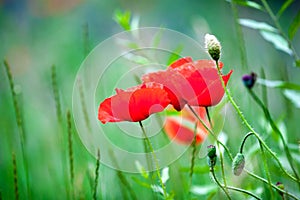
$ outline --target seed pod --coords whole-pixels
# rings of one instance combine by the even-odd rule
[[[233,160],[232,166],[232,170],[234,174],[234,175],[239,176],[242,172],[244,168],[245,163],[245,159],[243,154],[239,153],[238,153]]]

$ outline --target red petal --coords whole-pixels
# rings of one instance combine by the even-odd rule
[[[98,112],[98,119],[103,123],[111,122],[128,121],[140,121],[146,119],[150,115],[154,113],[162,111],[170,102],[170,100],[168,97],[168,93],[164,90],[162,85],[155,83],[148,83],[134,87],[127,90],[123,90],[117,89],[117,94],[111,97],[106,99],[100,104]]]
[[[192,143],[192,142],[194,138],[194,132],[193,128],[190,128],[181,123],[180,120],[175,118],[170,117],[166,119],[164,129],[169,138],[173,140],[173,138],[176,142],[187,145]],[[205,138],[206,132],[205,132],[199,128],[197,128],[196,137],[196,144],[200,144]]]
[[[186,63],[188,63],[192,62],[192,58],[190,57],[183,57],[185,58],[181,58],[171,64],[169,67],[174,68],[176,68]]]
[[[170,101],[168,97],[168,93],[165,90],[157,88],[144,88],[139,90],[138,90],[133,93],[130,100],[130,113],[132,121],[140,121],[145,119],[151,114],[163,111],[166,106],[170,103]]]

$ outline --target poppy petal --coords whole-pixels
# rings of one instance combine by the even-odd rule
[[[192,58],[190,57],[183,57],[185,58],[181,58],[174,62],[168,67],[172,68],[176,68],[186,63],[188,63],[192,62]]]

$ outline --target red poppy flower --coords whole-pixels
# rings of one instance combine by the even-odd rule
[[[215,105],[219,103],[224,95],[224,90],[221,82],[219,78],[217,69],[214,61],[210,60],[199,60],[193,62],[191,58],[187,57],[188,58],[182,58],[178,60],[171,64],[167,70],[147,74],[142,77],[143,82],[155,82],[163,84],[167,89],[171,103],[175,109],[179,111],[183,108],[186,103],[192,106],[201,106],[206,107]],[[231,75],[232,70],[226,75],[221,75],[226,85]],[[223,63],[219,62],[220,67],[222,69]]]
[[[163,111],[166,106],[170,103],[167,92],[163,89],[163,85],[157,83],[153,83],[149,82],[141,85],[130,88],[126,90],[116,89],[117,94],[111,97],[106,99],[100,104],[98,112],[98,119],[103,123],[112,122],[127,121],[131,121],[135,122],[143,120],[149,117],[151,114]]]
[[[179,112],[172,112],[172,108],[167,111],[167,115],[166,120],[164,126],[165,133],[167,134],[169,138],[181,144],[183,144],[187,145],[191,144],[194,138],[195,124],[196,122],[197,124],[196,135],[196,143],[197,145],[203,142],[206,137],[208,133],[208,132],[205,128],[197,119],[191,111],[186,106]],[[207,124],[205,108],[201,107],[194,107],[194,109],[200,118]],[[168,111],[169,113],[171,112],[173,114],[168,115]]]

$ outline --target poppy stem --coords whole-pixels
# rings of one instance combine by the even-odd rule
[[[208,107],[205,107],[206,112],[208,120],[209,120],[210,126],[212,129],[212,125],[211,118],[209,112]]]
[[[252,97],[259,106],[260,106],[264,113],[271,126],[271,127],[279,136],[282,142],[284,149],[286,155],[290,166],[296,178],[299,180],[299,177],[293,164],[293,159],[290,153],[289,149],[285,140],[283,136],[283,135],[278,127],[273,120],[269,111],[263,103],[254,92],[250,89],[248,89],[249,92]],[[298,185],[300,189],[300,182],[298,182],[299,183]]]
[[[280,169],[291,179],[299,184],[300,180],[299,180],[293,176],[288,172],[286,170],[283,166],[279,159],[273,151],[271,150],[260,136],[249,123],[246,119],[245,117],[234,100],[228,89],[225,84],[224,80],[223,80],[221,71],[219,66],[218,61],[215,62],[217,67],[219,77],[225,92],[228,99],[234,108],[241,119],[241,120],[252,133],[253,131],[253,133],[262,145],[272,156],[276,161],[278,164]]]
[[[214,180],[217,184],[224,192],[227,197],[227,198],[231,200],[231,196],[230,198],[229,194],[224,185],[221,184],[218,180],[215,174],[214,168],[212,165],[210,168],[210,171]]]
[[[160,169],[158,160],[156,155],[154,151],[154,149],[149,138],[148,137],[143,126],[142,122],[140,121],[139,120],[139,124],[142,130],[142,132],[145,138],[149,148],[151,152],[156,166],[156,170],[157,176],[159,180],[161,187],[163,191],[163,195],[166,200],[168,196],[166,190],[164,183],[163,183],[161,175],[159,169]]]
[[[231,160],[233,160],[233,158],[229,150],[217,137],[214,133],[204,122],[197,114],[193,108],[189,105],[187,104],[189,108],[197,119],[204,127],[215,139],[217,142],[218,143],[224,148]]]
[[[227,186],[225,174],[224,165],[224,160],[220,147],[220,145],[217,141],[217,146],[219,151],[221,166],[221,168],[223,180],[225,187],[226,188]],[[209,112],[208,107],[205,107],[206,112],[208,120],[209,120],[209,122],[211,129],[213,128]]]
[[[279,192],[280,192],[296,200],[299,200],[299,198],[295,196],[295,195],[288,192],[284,190],[273,184],[270,185]],[[246,169],[243,170],[246,172],[246,173],[254,178],[259,180],[267,184],[268,184],[268,180],[265,179],[251,172]]]

